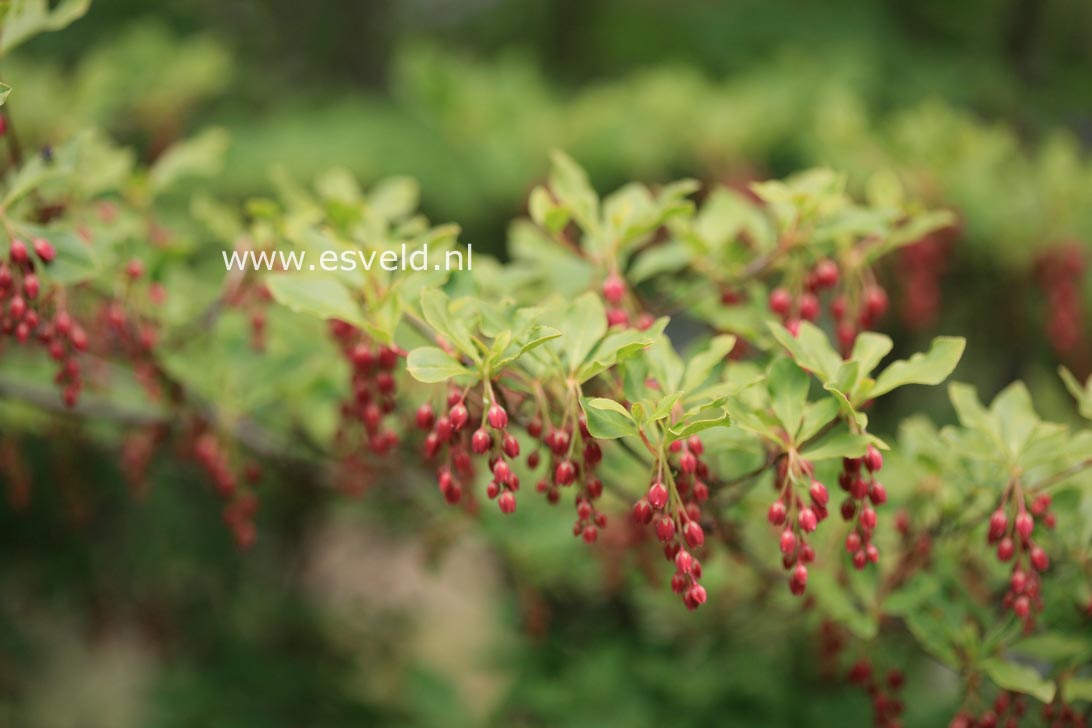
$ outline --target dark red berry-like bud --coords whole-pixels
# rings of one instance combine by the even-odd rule
[[[857,531],[852,531],[846,536],[845,543],[845,547],[848,552],[854,553],[861,548],[862,542],[860,535]]]
[[[680,550],[676,555],[674,561],[678,571],[685,574],[690,572],[693,562],[693,558],[690,553],[684,550]]]
[[[452,427],[455,431],[460,431],[465,427],[469,420],[469,413],[467,408],[462,402],[458,402],[450,408],[448,416]]]
[[[577,515],[580,520],[586,520],[590,518],[592,514],[592,505],[587,501],[581,497],[577,499]]]
[[[818,298],[814,294],[806,293],[801,296],[799,308],[799,314],[802,319],[810,321],[814,321],[818,318],[820,307]]]
[[[374,356],[372,351],[366,343],[359,343],[352,348],[349,354],[351,360],[353,364],[357,369],[364,370],[371,368],[374,363]]]
[[[625,282],[616,274],[612,274],[605,279],[602,288],[603,297],[606,301],[612,304],[620,304],[625,294]]]
[[[700,525],[691,519],[685,526],[683,530],[684,537],[688,545],[692,548],[697,548],[703,545],[704,541],[704,532]]]
[[[1027,618],[1030,612],[1030,599],[1026,596],[1019,596],[1013,603],[1013,612],[1022,619]]]
[[[568,460],[564,460],[557,463],[554,473],[554,481],[559,485],[569,485],[575,480],[576,470],[574,464]]]
[[[866,506],[861,511],[859,518],[862,527],[870,531],[876,528],[877,522],[877,516],[876,512],[873,508]]]
[[[503,429],[507,427],[508,421],[508,415],[505,409],[498,404],[493,404],[488,411],[488,420],[490,425],[495,429]]]
[[[848,521],[852,519],[856,513],[857,506],[855,501],[851,498],[846,498],[842,503],[840,509],[841,514],[844,520]]]
[[[559,429],[553,430],[547,434],[546,444],[554,454],[560,457],[567,453],[570,445],[570,436],[568,432]]]
[[[693,493],[695,500],[699,503],[705,502],[709,496],[709,489],[706,483],[700,480],[695,480],[693,487]]]
[[[1007,527],[1008,522],[1007,515],[1003,509],[999,508],[992,513],[989,522],[989,527],[988,532],[991,539],[1000,538],[1004,533]]]
[[[598,443],[593,440],[586,443],[583,455],[585,462],[591,467],[593,467],[602,461],[602,451]]]
[[[14,295],[9,304],[9,312],[14,320],[18,321],[22,320],[27,310],[27,305],[24,298],[19,295]]]
[[[798,522],[802,530],[806,532],[813,532],[817,528],[818,522],[816,515],[812,508],[806,507],[800,510],[798,517]]]
[[[488,432],[483,428],[479,428],[474,433],[471,439],[471,448],[474,453],[480,455],[484,454],[489,451],[492,446],[492,439]]]
[[[612,309],[607,311],[607,322],[609,327],[623,327],[629,325],[629,315],[624,309]]]
[[[1016,518],[1015,527],[1017,533],[1022,540],[1026,541],[1031,537],[1034,527],[1034,519],[1028,512],[1020,512]]]
[[[36,238],[31,242],[36,255],[45,263],[49,263],[53,261],[55,257],[55,250],[50,242],[42,238]]]
[[[506,461],[502,460],[498,460],[494,465],[492,470],[494,477],[498,483],[507,483],[512,475],[510,467]]]
[[[15,263],[20,264],[26,263],[29,258],[27,248],[25,244],[21,239],[16,238],[11,241],[10,250],[9,252],[11,260]]]
[[[693,473],[697,466],[697,460],[694,454],[688,451],[684,451],[679,457],[679,466],[682,472],[687,473]]]
[[[453,434],[453,426],[450,418],[446,415],[442,415],[436,420],[434,431],[441,443],[445,443],[449,442]]]
[[[792,302],[791,294],[785,289],[780,287],[774,289],[769,296],[768,304],[771,311],[780,316],[784,316],[788,314],[791,308]]]
[[[676,532],[676,528],[674,520],[670,517],[665,515],[658,520],[656,524],[656,533],[660,541],[665,542],[671,541],[674,537]]]
[[[1040,547],[1036,545],[1031,547],[1029,554],[1030,561],[1032,565],[1036,570],[1041,572],[1046,571],[1049,567],[1049,559],[1045,551]]]
[[[462,491],[462,486],[458,483],[454,483],[451,487],[442,492],[448,503],[453,505],[458,503],[461,499]]]
[[[424,402],[418,409],[416,415],[416,424],[419,429],[428,431],[427,430],[431,429],[435,421],[435,415],[433,409],[430,404]]]
[[[825,506],[829,499],[829,495],[827,489],[821,482],[813,480],[810,485],[809,489],[809,493],[813,502],[821,506]]]
[[[870,444],[867,448],[866,452],[863,458],[863,462],[866,468],[871,472],[876,472],[882,469],[883,465],[883,457],[879,450]]]
[[[695,609],[707,601],[707,593],[704,587],[699,584],[693,584],[687,593],[686,603],[688,608]]]
[[[425,437],[424,448],[424,453],[426,458],[430,459],[438,453],[442,444],[437,432],[431,432]]]
[[[770,507],[767,514],[767,517],[770,524],[776,526],[780,526],[784,524],[786,518],[787,512],[785,505],[782,500],[776,500]]]
[[[780,538],[780,549],[782,553],[787,555],[793,553],[796,547],[796,537],[792,530],[787,528],[782,531]]]
[[[865,312],[870,320],[876,320],[883,316],[887,309],[888,305],[888,298],[885,290],[878,286],[870,286],[865,292],[864,298]]]
[[[518,440],[509,433],[505,433],[502,439],[502,448],[507,456],[514,459],[520,455],[520,448]]]
[[[648,494],[649,503],[657,510],[661,510],[666,506],[669,495],[667,489],[661,481],[655,481],[650,487]]]
[[[502,513],[507,515],[516,511],[516,500],[514,494],[510,491],[506,491],[498,497],[498,505]]]
[[[887,502],[887,493],[885,488],[879,481],[874,481],[871,485],[869,491],[869,498],[874,505],[881,505]]]
[[[641,499],[634,504],[632,514],[635,522],[644,525],[649,524],[653,517],[653,508],[647,499]]]
[[[998,544],[997,549],[997,556],[1000,561],[1005,562],[1009,561],[1013,557],[1015,550],[1015,545],[1012,539],[1008,537],[1004,537]]]
[[[829,288],[833,287],[837,284],[839,276],[839,270],[837,264],[827,258],[818,262],[813,272],[813,277],[817,288]]]
[[[394,369],[397,363],[399,354],[395,349],[387,346],[384,346],[379,349],[378,356],[378,363],[380,368],[388,371]]]
[[[540,437],[542,437],[543,429],[543,420],[537,416],[532,417],[530,422],[527,422],[527,434],[529,434],[536,440]]]

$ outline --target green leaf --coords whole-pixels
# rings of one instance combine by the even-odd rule
[[[647,351],[646,357],[649,367],[649,372],[659,383],[663,391],[669,393],[676,391],[679,387],[684,371],[684,364],[674,349],[669,339],[661,335]]]
[[[84,15],[90,6],[90,0],[63,0],[51,9],[48,0],[9,0],[2,9],[6,11],[2,17],[3,31],[0,35],[0,56],[5,56],[13,49],[34,36],[44,32],[61,30]]]
[[[904,616],[909,615],[920,610],[923,604],[941,593],[941,584],[935,575],[924,572],[919,572],[886,598],[883,604],[883,608],[886,613],[897,616]]]
[[[874,616],[859,607],[851,598],[850,592],[837,583],[829,572],[813,570],[808,585],[808,592],[815,598],[818,608],[825,614],[846,627],[857,637],[864,640],[870,640],[877,634],[878,625]]]
[[[173,145],[157,159],[149,172],[149,179],[153,190],[158,193],[163,191],[179,180],[188,177],[211,177],[219,173],[222,168],[224,155],[228,146],[228,134],[224,129],[207,129],[195,137]]]
[[[840,409],[839,401],[832,397],[826,397],[814,403],[809,403],[805,409],[803,419],[797,437],[800,442],[805,442],[838,416]]]
[[[0,107],[4,104],[12,89],[8,84],[0,82]]]
[[[688,264],[692,256],[690,249],[678,242],[672,241],[652,248],[641,253],[627,273],[627,277],[631,283],[636,284],[658,275],[680,270]]]
[[[585,415],[588,430],[593,437],[601,439],[613,439],[638,434],[638,427],[631,414],[618,402],[604,398],[581,398],[581,405]]]
[[[266,284],[276,301],[291,310],[325,319],[338,319],[363,328],[366,324],[359,307],[344,284],[332,277],[285,273],[277,275],[270,275],[265,278]]]
[[[21,224],[16,226],[16,232],[28,242],[39,237],[47,240],[53,245],[56,255],[52,263],[40,267],[46,277],[56,282],[69,285],[87,280],[94,276],[99,270],[99,261],[93,247],[72,231]]]
[[[583,383],[618,363],[627,359],[650,346],[655,342],[666,327],[668,321],[667,317],[661,317],[646,331],[631,329],[609,334],[602,340],[577,373],[578,382]]]
[[[570,219],[568,210],[554,201],[548,190],[540,186],[533,189],[530,196],[528,205],[531,218],[535,223],[556,233],[563,229]]]
[[[893,343],[889,337],[873,332],[865,331],[858,334],[856,338],[850,359],[859,363],[861,373],[866,375],[872,371],[892,349]]]
[[[1034,410],[1030,393],[1022,381],[1012,383],[996,396],[990,407],[991,414],[999,426],[1002,439],[1008,451],[1014,455],[1021,453],[1031,440],[1041,421]]]
[[[877,397],[898,387],[910,384],[934,385],[942,383],[954,370],[960,359],[965,347],[965,339],[958,337],[936,337],[928,353],[917,353],[908,360],[900,360],[892,363],[880,374],[874,386],[866,393],[869,398]]]
[[[794,441],[802,420],[811,379],[793,360],[779,356],[770,366],[767,373],[767,381],[773,410],[788,434],[789,438]]]
[[[1065,367],[1061,366],[1058,373],[1067,389],[1077,402],[1078,410],[1082,417],[1088,419],[1092,419],[1092,377],[1089,378],[1084,387],[1082,387],[1074,375]]]
[[[10,207],[16,202],[46,183],[52,180],[66,177],[73,172],[74,166],[70,160],[66,158],[62,159],[58,153],[52,161],[48,161],[41,155],[35,155],[18,169],[10,178],[10,182],[2,203],[2,207]]]
[[[388,221],[404,219],[410,215],[416,210],[419,203],[420,193],[419,184],[415,179],[408,177],[391,177],[378,182],[368,193],[367,200],[369,210]]]
[[[984,671],[997,686],[1005,690],[1018,692],[1030,695],[1044,703],[1049,703],[1053,701],[1055,695],[1056,687],[1052,681],[1042,678],[1038,672],[1032,668],[999,658],[988,658],[979,664],[980,669]]]
[[[552,155],[553,166],[550,175],[550,187],[558,199],[567,206],[578,223],[587,231],[595,231],[598,227],[598,197],[588,180],[586,172],[568,156],[560,151],[555,151]]]
[[[464,322],[452,316],[450,309],[450,300],[444,292],[438,289],[426,289],[420,293],[420,303],[422,315],[435,332],[442,336],[461,353],[468,356],[476,362],[480,362],[480,354]]]
[[[1045,632],[1024,638],[1011,646],[1011,652],[1018,655],[1038,660],[1053,662],[1071,661],[1079,664],[1086,662],[1092,657],[1092,639],[1086,636],[1080,636],[1058,632]]]
[[[737,337],[729,335],[718,335],[711,340],[705,350],[693,356],[686,368],[681,387],[683,391],[691,392],[704,383],[718,365],[722,363],[735,345]]]
[[[807,459],[813,461],[821,461],[835,458],[854,457],[859,457],[864,454],[868,444],[878,440],[868,435],[852,433],[847,430],[843,430],[834,433],[824,438],[815,446],[806,450],[801,454]]]
[[[960,665],[959,656],[952,645],[944,623],[932,609],[924,609],[905,614],[904,618],[907,628],[921,647],[932,656],[944,664],[954,669],[958,669]]]
[[[696,412],[690,412],[685,415],[680,422],[668,429],[673,439],[682,439],[714,427],[726,427],[731,425],[732,420],[730,415],[724,407],[712,405],[701,408]]]
[[[661,397],[648,416],[649,421],[661,420],[669,417],[672,411],[682,398],[682,392],[674,392]]]
[[[560,327],[565,337],[560,341],[571,372],[575,372],[585,361],[588,355],[607,331],[606,314],[601,299],[594,293],[588,292],[578,297],[569,308]]]
[[[1092,702],[1092,677],[1081,678],[1077,677],[1071,677],[1066,680],[1062,688],[1063,702],[1068,703],[1079,702]]]
[[[505,354],[490,366],[494,371],[499,370],[513,362],[525,353],[563,335],[559,330],[547,326],[537,325],[531,329],[522,345],[513,353]]]
[[[834,380],[837,372],[843,361],[831,346],[824,332],[809,322],[803,321],[800,326],[797,337],[793,337],[785,327],[776,322],[769,322],[768,326],[776,341],[785,348],[800,366],[814,373],[824,382],[830,382]]]
[[[473,374],[473,372],[465,367],[441,349],[434,347],[421,347],[411,351],[407,357],[407,371],[417,380],[424,383],[434,383],[446,381],[456,377]]]
[[[993,422],[989,413],[982,405],[973,386],[959,382],[954,382],[949,385],[949,396],[961,425],[965,428],[982,432],[995,433]]]

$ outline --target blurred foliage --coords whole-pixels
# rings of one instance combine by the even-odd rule
[[[196,128],[223,127],[151,176],[135,194],[161,194],[181,218],[195,193],[240,200],[266,188],[274,165],[303,180],[337,164],[367,182],[400,173],[420,179],[425,210],[435,220],[460,220],[471,243],[498,252],[505,227],[547,171],[549,149],[563,148],[581,160],[600,189],[634,178],[656,183],[684,175],[734,182],[820,164],[847,170],[864,192],[875,168],[893,169],[912,194],[956,210],[963,224],[945,308],[945,333],[975,333],[962,370],[990,395],[1015,375],[1028,377],[1046,414],[1071,417],[1036,325],[1027,279],[1037,251],[1071,237],[1092,247],[1092,163],[1083,147],[1092,128],[1092,6],[1081,0],[943,2],[660,2],[512,0],[290,3],[285,0],[164,0],[153,9],[138,0],[101,1],[66,33],[38,37],[3,63],[3,80],[16,88],[7,105],[27,149],[58,143],[89,127],[104,127],[151,163]],[[30,512],[0,511],[5,569],[0,596],[0,720],[13,725],[74,726],[125,691],[93,694],[66,714],[55,706],[73,696],[43,691],[36,671],[73,686],[104,663],[65,657],[82,644],[108,648],[135,623],[138,637],[125,674],[148,673],[128,725],[519,725],[706,725],[736,714],[760,725],[858,725],[867,719],[867,699],[812,671],[815,624],[789,629],[778,621],[785,611],[733,613],[731,599],[682,627],[664,625],[671,600],[637,582],[598,592],[599,568],[564,531],[569,517],[543,507],[520,510],[518,526],[486,523],[500,557],[486,568],[504,581],[475,589],[476,609],[497,608],[494,628],[505,639],[484,646],[480,669],[504,680],[482,696],[412,643],[423,627],[406,601],[366,608],[371,624],[349,640],[325,593],[300,592],[294,559],[314,552],[313,536],[342,512],[335,499],[316,500],[285,483],[264,500],[258,551],[237,556],[208,494],[192,487],[199,476],[178,462],[155,472],[150,496],[134,502],[107,457],[90,442],[62,452],[52,432],[21,440],[42,479],[77,484],[74,490],[35,489]],[[458,537],[405,504],[368,494],[370,519],[354,526],[432,549]],[[935,662],[918,659],[909,672],[917,726],[939,725],[957,699]],[[167,185],[171,167],[200,172],[230,138],[222,175]],[[198,291],[171,301],[171,319],[184,322],[206,302]],[[100,171],[133,164],[102,143],[92,161]],[[201,229],[180,227],[178,251],[213,237]],[[452,591],[437,590],[428,614],[441,623]],[[308,325],[287,314],[277,324],[283,332]],[[219,335],[243,337],[241,319]],[[888,423],[910,407],[896,398]],[[911,659],[907,640],[890,664]]]

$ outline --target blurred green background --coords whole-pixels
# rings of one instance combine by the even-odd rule
[[[274,165],[305,181],[332,165],[344,165],[366,181],[401,173],[420,179],[425,213],[463,225],[463,240],[502,255],[506,227],[547,168],[549,149],[562,147],[585,165],[601,190],[631,179],[654,182],[685,176],[736,183],[820,164],[846,169],[859,189],[878,168],[893,168],[916,195],[958,211],[961,230],[943,280],[943,314],[922,332],[892,321],[900,352],[937,333],[973,334],[960,374],[988,396],[1017,375],[1030,380],[1044,415],[1064,417],[1068,407],[1053,373],[1059,359],[1043,333],[1044,295],[1034,284],[1037,256],[1062,241],[1092,242],[1092,5],[1085,0],[828,0],[580,0],[329,0],[307,4],[282,0],[108,0],[67,30],[28,43],[0,72],[17,90],[7,106],[25,144],[47,146],[86,126],[101,126],[151,160],[176,139],[210,125],[226,128],[232,140],[222,174],[192,190],[236,201],[265,191]],[[316,492],[306,473],[282,473],[263,495],[258,546],[238,555],[196,468],[165,458],[154,464],[148,494],[133,498],[114,458],[70,431],[17,440],[19,464],[0,475],[11,499],[22,467],[33,481],[25,509],[0,509],[0,724],[16,726],[706,725],[840,726],[869,724],[869,700],[821,668],[817,616],[761,584],[734,584],[730,564],[716,563],[709,578],[725,593],[766,607],[736,611],[730,597],[692,615],[607,543],[591,552],[568,536],[569,515],[527,498],[513,524],[488,515],[452,519],[438,499],[402,499],[398,483],[380,484],[359,501]],[[914,655],[909,642],[886,663],[910,666],[907,725],[942,726],[958,698],[954,677]],[[1087,349],[1061,358],[1087,375]],[[939,392],[915,396],[914,409],[938,407]],[[887,422],[910,410],[897,402]]]

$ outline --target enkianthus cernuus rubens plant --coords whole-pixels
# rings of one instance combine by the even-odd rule
[[[907,207],[861,206],[845,193],[842,179],[824,170],[754,187],[754,199],[716,188],[695,205],[693,182],[650,188],[633,184],[601,200],[573,161],[559,155],[548,183],[529,196],[530,219],[514,224],[505,266],[482,256],[471,272],[376,271],[355,278],[274,273],[265,278],[275,300],[303,314],[328,319],[336,336],[367,341],[372,352],[386,351],[398,396],[380,410],[397,438],[385,456],[366,436],[340,444],[359,465],[356,479],[381,485],[383,458],[412,456],[428,470],[436,498],[475,519],[538,519],[535,500],[567,509],[576,543],[603,558],[632,551],[653,579],[690,609],[717,609],[742,569],[765,583],[781,573],[786,596],[839,628],[834,672],[867,689],[877,725],[897,725],[905,711],[901,666],[885,661],[884,679],[862,678],[860,665],[876,640],[909,640],[966,678],[968,691],[956,721],[1020,692],[1065,713],[1088,686],[1079,667],[1087,652],[1052,655],[1042,622],[1054,605],[1059,633],[1088,626],[1088,563],[1053,556],[1063,533],[1074,539],[1069,549],[1087,549],[1087,538],[1062,529],[1076,517],[1056,503],[1079,496],[1089,434],[1038,422],[1018,386],[998,399],[989,436],[968,412],[966,384],[950,388],[959,424],[939,431],[922,418],[909,419],[892,442],[871,433],[869,414],[880,400],[906,385],[939,385],[954,370],[964,348],[961,338],[937,337],[923,353],[897,359],[892,339],[876,332],[887,304],[870,266],[890,252],[952,222],[948,216]],[[374,211],[360,192],[324,181],[317,198],[294,189],[275,236],[277,245],[307,248],[309,237],[381,252],[403,244],[455,249],[453,229],[422,227],[409,210],[390,206],[392,183],[379,189]],[[1007,573],[996,573],[996,552],[1008,537],[1014,545]],[[293,204],[309,211],[311,227],[291,227]],[[1011,520],[998,540],[990,515],[1001,508]],[[1047,437],[1024,462],[1025,438]],[[1028,577],[1016,594],[1011,579],[1017,567]],[[253,221],[259,235],[270,218]]]
[[[527,217],[512,224],[505,262],[463,248],[455,225],[433,226],[416,212],[417,185],[400,177],[363,189],[341,169],[320,176],[311,189],[275,174],[273,191],[237,209],[200,194],[172,206],[179,179],[215,172],[224,139],[214,131],[174,145],[142,163],[95,132],[9,157],[0,200],[0,391],[4,398],[0,469],[16,505],[33,498],[33,473],[21,456],[14,432],[41,432],[47,418],[24,419],[26,403],[118,453],[119,466],[139,498],[155,487],[156,463],[178,458],[207,492],[239,548],[262,548],[263,493],[287,480],[330,485],[344,493],[411,504],[411,513],[480,530],[507,544],[498,557],[527,562],[519,540],[542,523],[563,533],[571,552],[552,542],[576,582],[577,562],[603,565],[602,591],[640,590],[639,604],[668,599],[679,623],[713,624],[735,611],[765,611],[818,630],[825,675],[862,690],[877,726],[897,726],[916,707],[906,695],[922,676],[904,669],[899,657],[922,651],[963,685],[952,725],[1006,725],[1041,719],[1078,726],[1092,697],[1090,480],[1092,431],[1041,421],[1023,384],[1013,383],[984,407],[969,384],[950,384],[945,428],[916,415],[896,428],[883,418],[893,392],[904,404],[948,379],[962,356],[964,340],[942,335],[918,347],[883,335],[890,305],[876,263],[953,225],[950,213],[926,210],[899,194],[851,194],[843,177],[824,169],[752,185],[747,194],[690,181],[658,186],[630,184],[602,198],[572,159],[558,154],[547,182],[529,193]],[[224,270],[230,251],[334,257],[360,264],[331,271],[283,260],[260,270]],[[364,266],[369,257],[426,251],[428,260],[458,266]],[[1092,390],[1062,373],[1084,416],[1092,416]],[[933,289],[909,307],[923,327],[936,312]],[[535,569],[514,568],[526,588],[535,588]]]

